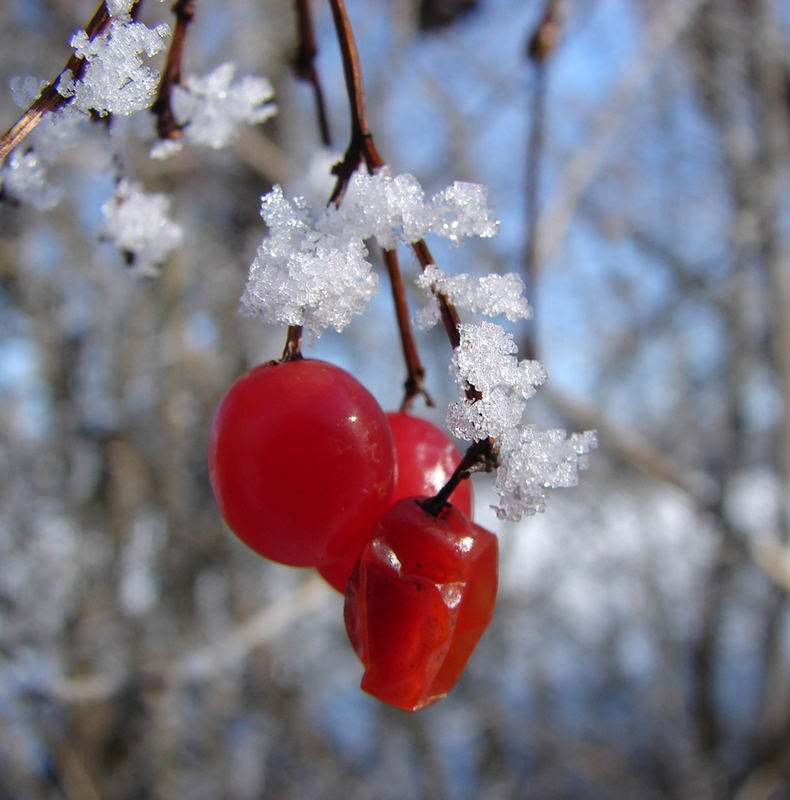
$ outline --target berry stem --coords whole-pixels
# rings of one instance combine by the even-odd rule
[[[495,440],[488,438],[483,440],[472,443],[450,477],[447,482],[435,496],[422,502],[421,506],[425,511],[437,518],[448,502],[449,498],[462,480],[468,479],[473,472],[488,471],[495,469],[498,455]]]
[[[194,17],[194,0],[175,0],[172,10],[176,18],[175,26],[165,65],[161,77],[156,99],[151,107],[151,111],[156,117],[157,134],[160,140],[174,140],[181,137],[181,127],[177,122],[173,113],[171,102],[171,96],[173,87],[181,84],[181,66],[186,36],[187,27]]]
[[[281,362],[296,361],[303,358],[301,351],[302,326],[296,325],[292,325],[288,327],[285,345],[281,359]]]

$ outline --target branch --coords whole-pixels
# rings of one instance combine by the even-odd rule
[[[181,138],[181,127],[176,121],[172,110],[171,97],[173,87],[181,84],[181,67],[187,27],[194,17],[194,0],[176,0],[172,10],[176,18],[176,22],[164,69],[161,76],[157,97],[150,109],[157,119],[157,132],[159,140],[174,140]]]
[[[24,141],[37,126],[45,115],[71,102],[71,97],[65,97],[57,92],[56,87],[60,79],[67,71],[72,73],[75,80],[80,78],[85,68],[85,60],[72,53],[65,65],[56,78],[44,87],[39,95],[21,116],[0,138],[0,164],[4,161],[12,150]],[[102,2],[84,29],[91,40],[105,29],[112,19],[107,11],[106,4]],[[136,0],[132,8],[134,11],[142,0]]]
[[[405,396],[400,411],[408,412],[414,397],[420,394],[424,396],[427,405],[431,407],[436,405],[424,387],[424,379],[425,371],[418,353],[411,326],[404,288],[396,250],[383,249],[383,255],[389,276],[393,300],[407,372],[407,378],[405,382]]]
[[[310,9],[310,0],[296,0],[296,6],[297,24],[299,36],[299,49],[293,65],[297,77],[310,83],[313,88],[316,106],[316,110],[322,143],[326,147],[331,147],[331,134],[327,116],[323,92],[318,72],[315,66],[315,58],[318,51],[315,39],[314,31]]]

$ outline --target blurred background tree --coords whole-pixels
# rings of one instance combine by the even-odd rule
[[[551,376],[530,409],[535,421],[598,428],[601,444],[579,488],[554,495],[547,513],[515,525],[497,523],[486,477],[476,477],[477,521],[502,535],[502,584],[496,618],[457,688],[443,702],[413,716],[385,707],[356,689],[361,670],[345,639],[341,598],[310,573],[262,562],[224,529],[207,482],[206,434],[217,400],[240,371],[280,353],[283,334],[235,313],[249,263],[263,232],[258,199],[275,181],[321,205],[332,187],[326,168],[346,147],[348,110],[329,7],[313,2],[318,72],[324,89],[332,148],[323,150],[312,91],[291,68],[300,45],[292,3],[202,0],[186,38],[185,69],[203,73],[227,60],[273,81],[279,114],[220,153],[188,148],[165,162],[148,159],[154,119],[143,113],[126,125],[97,123],[58,161],[52,177],[64,196],[46,211],[2,197],[0,224],[0,798],[622,798],[777,798],[790,796],[790,551],[790,261],[788,257],[788,65],[790,12],[779,0],[547,2],[347,2],[362,60],[370,120],[379,150],[395,172],[411,172],[431,194],[457,179],[485,183],[502,224],[500,237],[433,253],[448,272],[525,271],[537,318],[520,329],[523,351],[537,354]],[[185,238],[155,278],[135,276],[100,232],[101,208],[121,170],[169,197]],[[28,74],[49,80],[63,67],[71,34],[95,9],[81,0],[32,0],[0,6],[0,84]],[[386,409],[399,405],[403,378],[390,302],[385,294],[341,336],[325,334],[310,353],[343,365],[368,385]],[[419,339],[439,420],[452,393],[447,343],[435,332]],[[0,97],[0,128],[8,128],[19,114],[7,93]],[[165,7],[145,3],[140,17],[152,24],[169,18]]]

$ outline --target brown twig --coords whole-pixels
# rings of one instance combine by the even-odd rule
[[[45,115],[71,102],[71,97],[65,97],[58,92],[56,87],[61,77],[67,72],[71,72],[75,80],[80,78],[85,68],[85,60],[72,53],[65,65],[56,78],[44,87],[39,95],[20,117],[0,138],[0,164],[4,161],[12,150],[24,141],[37,126]],[[92,39],[104,30],[111,20],[105,4],[102,1],[84,29],[88,37]],[[142,0],[137,0],[133,7],[137,7]]]
[[[339,205],[350,181],[363,159],[371,173],[385,164],[376,148],[368,124],[359,58],[353,33],[343,0],[330,0],[331,7],[341,52],[351,117],[351,128],[350,141],[342,161],[335,166],[333,170],[337,180],[329,202]]]
[[[315,66],[315,58],[318,51],[315,38],[310,7],[310,0],[296,0],[295,6],[299,39],[299,48],[293,64],[294,70],[297,77],[308,82],[312,85],[315,99],[318,122],[322,143],[326,147],[331,147],[331,133],[319,74]]]
[[[157,132],[159,140],[175,140],[181,138],[181,127],[176,120],[172,109],[171,98],[173,87],[181,84],[181,67],[186,36],[187,27],[194,17],[194,0],[175,0],[172,10],[176,18],[175,26],[167,56],[165,66],[162,73],[156,98],[150,110],[156,117],[156,124]]]
[[[332,12],[342,56],[345,79],[351,114],[351,132],[349,145],[342,161],[333,169],[338,178],[329,202],[339,206],[351,178],[363,159],[370,173],[385,164],[376,148],[368,123],[359,58],[352,30],[343,0],[329,0]],[[472,471],[492,468],[496,458],[496,445],[493,439],[487,439],[482,442],[472,443],[462,461],[463,469],[457,469],[446,485],[435,497],[426,501],[423,508],[435,515],[439,513],[459,481],[469,477]],[[460,346],[460,336],[458,326],[460,319],[455,308],[444,294],[437,292],[444,327],[453,348]],[[413,250],[423,270],[435,263],[426,243],[422,239],[412,244]],[[480,394],[473,386],[466,391],[470,399],[480,399]]]
[[[418,354],[410,322],[404,287],[398,261],[397,251],[383,248],[383,256],[389,277],[402,348],[407,369],[407,378],[405,382],[405,396],[400,411],[407,412],[411,405],[413,398],[420,394],[424,396],[427,405],[433,407],[435,403],[424,387],[424,379],[425,371]]]
[[[527,294],[536,310],[537,285],[539,268],[537,243],[536,239],[537,229],[540,168],[544,137],[546,81],[546,67],[548,56],[555,50],[559,37],[559,9],[561,0],[547,0],[545,12],[529,39],[528,54],[534,66],[534,82],[532,95],[530,129],[527,144],[525,177],[526,191],[526,243],[524,257],[524,275],[527,286]],[[536,358],[536,345],[533,335],[527,338],[526,358]]]

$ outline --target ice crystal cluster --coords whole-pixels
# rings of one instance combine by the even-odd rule
[[[470,441],[479,441],[490,437],[496,440],[499,450],[499,464],[495,485],[501,501],[494,509],[500,518],[516,521],[525,516],[544,510],[548,489],[574,486],[578,481],[578,469],[586,467],[586,455],[596,446],[595,433],[589,432],[567,436],[564,430],[541,431],[535,426],[521,422],[526,402],[546,379],[545,368],[537,361],[516,359],[517,348],[512,336],[495,323],[459,325],[460,343],[454,352],[451,367],[459,386],[459,399],[451,404],[447,416],[448,427],[456,437]]]
[[[249,270],[248,280],[241,301],[241,312],[274,324],[303,325],[316,336],[328,326],[342,332],[355,314],[362,314],[377,290],[377,278],[368,259],[367,240],[373,240],[382,248],[393,249],[398,242],[413,243],[433,232],[455,243],[468,236],[494,236],[499,224],[492,218],[484,186],[457,182],[427,201],[419,182],[411,175],[394,176],[385,168],[372,175],[356,174],[341,205],[328,207],[316,219],[307,204],[299,198],[289,201],[278,186],[263,198],[261,214],[269,229]]]
[[[163,194],[144,192],[138,184],[123,179],[118,185],[112,197],[102,208],[103,216],[102,233],[122,252],[128,254],[131,266],[142,274],[153,274],[158,264],[181,242],[182,229],[169,219],[170,198]]]
[[[440,307],[437,295],[442,294],[456,307],[489,316],[503,315],[511,322],[521,319],[529,319],[532,315],[532,310],[523,294],[525,286],[520,277],[513,273],[503,275],[493,274],[478,278],[465,274],[450,276],[434,265],[429,265],[415,281],[419,287],[429,292],[429,301],[427,306],[419,310],[415,316],[416,325],[422,329],[428,329],[440,320]]]
[[[181,127],[181,139],[160,142],[152,151],[152,156],[160,158],[170,155],[181,147],[182,142],[218,149],[228,146],[237,138],[241,124],[260,124],[273,116],[277,110],[272,100],[274,91],[267,78],[245,75],[234,82],[235,64],[225,62],[204,76],[188,75],[183,86],[174,86],[172,96],[172,106],[175,119]]]
[[[161,24],[152,29],[141,23],[114,18],[106,30],[92,38],[83,30],[76,32],[70,41],[76,55],[84,60],[84,69],[78,81],[70,71],[64,72],[56,87],[62,96],[71,98],[71,107],[86,112],[94,111],[101,116],[109,114],[127,116],[150,106],[157,89],[159,76],[157,71],[143,61],[143,54],[149,58],[162,50],[170,33],[167,24]]]

